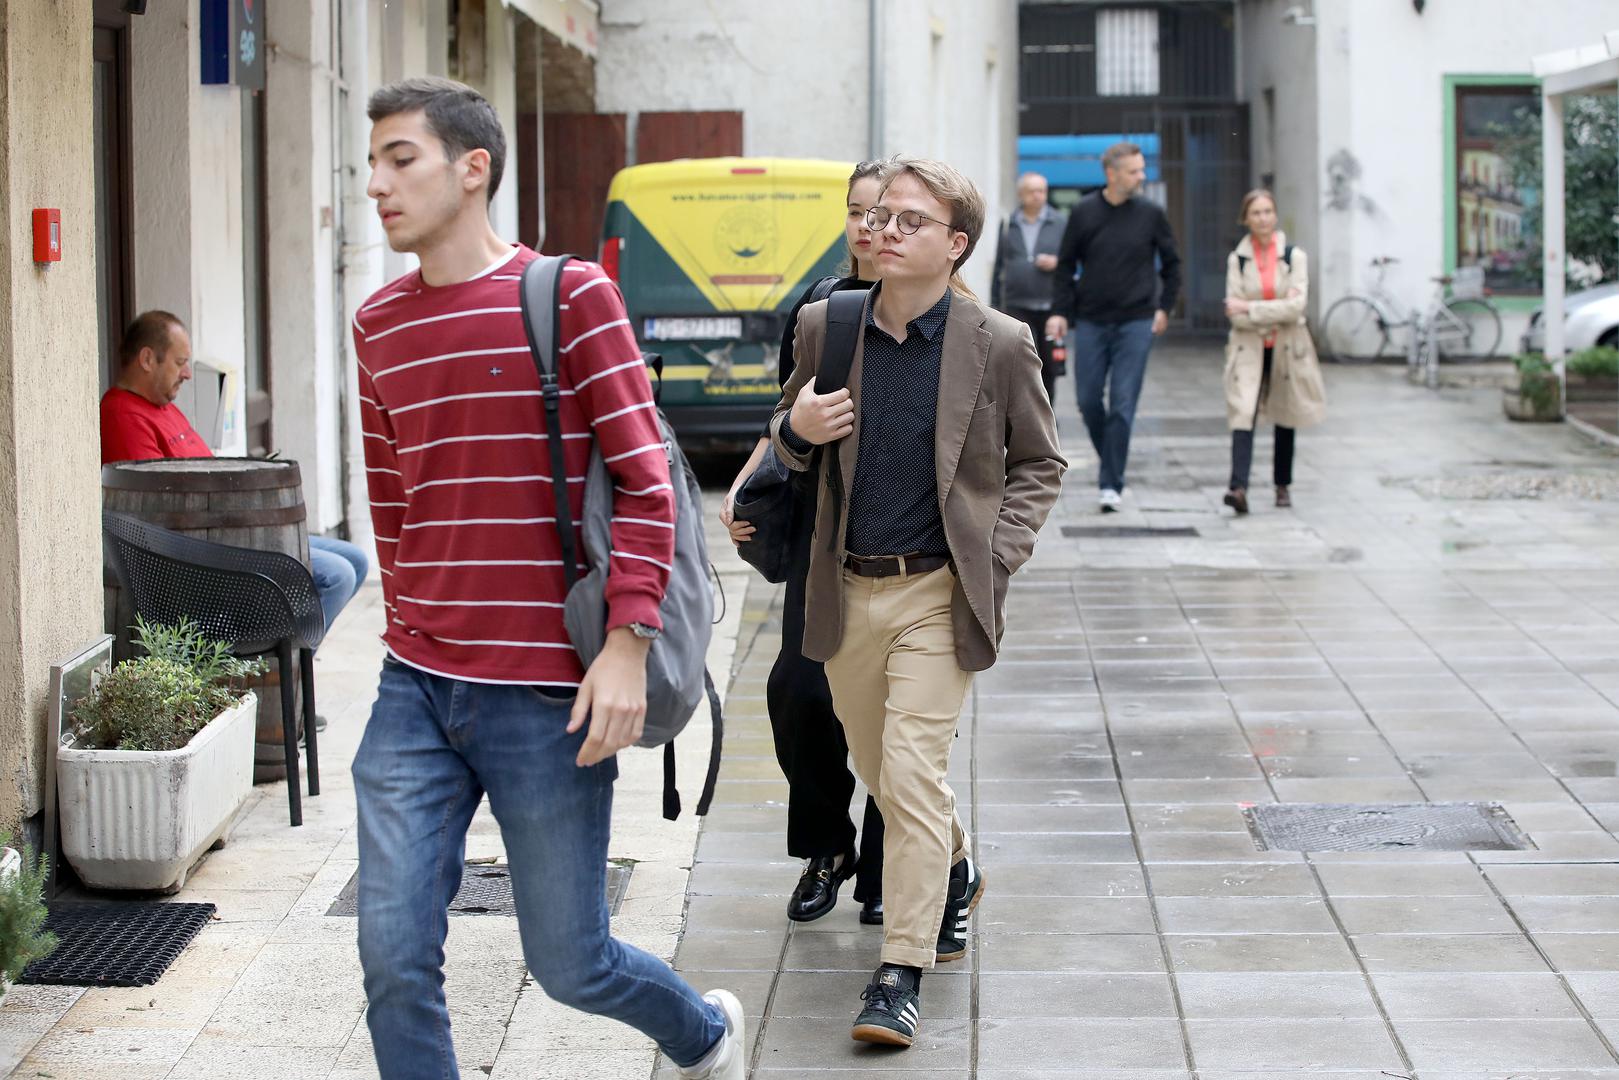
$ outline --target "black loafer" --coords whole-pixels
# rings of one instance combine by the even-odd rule
[[[822,917],[832,910],[836,903],[840,885],[854,876],[857,856],[852,852],[843,856],[843,864],[839,868],[836,857],[818,857],[809,860],[788,904],[788,918],[796,922],[810,922]]]
[[[884,922],[884,909],[881,897],[864,901],[859,916],[859,922],[866,925],[882,926]]]

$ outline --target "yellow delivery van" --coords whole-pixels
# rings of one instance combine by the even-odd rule
[[[684,444],[735,439],[750,441],[761,432],[777,399],[780,342],[791,307],[806,288],[821,277],[840,273],[847,256],[843,233],[850,162],[768,158],[714,158],[637,165],[620,170],[609,189],[600,261],[620,286],[641,347],[664,357],[661,404]]]

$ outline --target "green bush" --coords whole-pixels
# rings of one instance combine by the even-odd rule
[[[1619,377],[1619,348],[1608,346],[1596,346],[1571,354],[1566,360],[1565,369],[1568,373],[1589,378],[1612,378]]]
[[[1555,367],[1542,355],[1535,352],[1514,356],[1513,361],[1519,374],[1518,389],[1520,397],[1530,405],[1538,416],[1553,416],[1558,414],[1560,386]]]
[[[27,847],[22,849],[23,864],[19,875],[0,883],[0,979],[15,981],[29,964],[50,954],[57,946],[57,938],[43,930],[47,912],[43,899],[44,886],[47,876],[47,860],[42,853],[36,858]],[[0,832],[0,847],[9,844],[11,834]]]
[[[74,716],[80,738],[92,748],[158,751],[179,749],[218,714],[234,706],[241,696],[240,681],[266,669],[261,661],[244,661],[230,655],[226,645],[206,638],[194,622],[184,621],[174,627],[137,622],[135,638],[147,655],[121,663],[96,682],[90,694],[76,705]]]

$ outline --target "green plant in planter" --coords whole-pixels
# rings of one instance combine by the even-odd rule
[[[207,638],[194,620],[184,618],[173,626],[149,623],[138,615],[133,629],[135,643],[149,656],[172,661],[190,669],[205,683],[240,686],[240,681],[261,673],[268,668],[261,660],[243,660],[232,655],[227,643]]]
[[[1570,374],[1590,379],[1602,378],[1611,379],[1619,377],[1619,348],[1608,346],[1595,346],[1572,354],[1565,360],[1565,370]]]
[[[49,955],[57,946],[57,938],[43,930],[47,912],[43,899],[47,870],[47,859],[42,853],[36,858],[26,846],[21,852],[24,861],[20,872],[8,879],[0,880],[0,983],[15,981],[31,962]],[[10,843],[10,833],[0,832],[0,848]]]
[[[234,706],[242,695],[238,682],[266,669],[262,661],[245,661],[230,655],[227,645],[209,639],[188,619],[175,626],[159,626],[138,619],[134,639],[147,655],[123,662],[96,682],[91,692],[75,707],[74,718],[86,746],[108,749],[162,751],[183,748],[195,734],[220,713]]]
[[[1532,353],[1515,356],[1513,361],[1519,375],[1518,394],[1531,408],[1537,417],[1556,416],[1559,410],[1560,385],[1556,369],[1543,355]]]

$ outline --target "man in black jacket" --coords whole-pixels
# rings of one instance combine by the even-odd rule
[[[1166,216],[1159,206],[1138,196],[1145,179],[1145,158],[1138,146],[1123,141],[1110,147],[1102,157],[1108,185],[1083,199],[1070,213],[1055,271],[1053,313],[1046,325],[1046,337],[1062,338],[1072,319],[1075,336],[1075,380],[1081,414],[1099,459],[1099,505],[1104,513],[1120,509],[1132,425],[1153,337],[1165,331],[1180,288],[1180,261]],[[1075,283],[1075,268],[1082,268],[1082,277]]]
[[[1001,226],[995,259],[991,291],[991,306],[1029,325],[1042,363],[1042,377],[1049,400],[1055,405],[1055,384],[1060,372],[1052,357],[1053,340],[1046,335],[1046,324],[1052,310],[1053,278],[1068,217],[1048,204],[1048,180],[1037,172],[1027,172],[1018,179],[1017,192],[1020,205]]]

